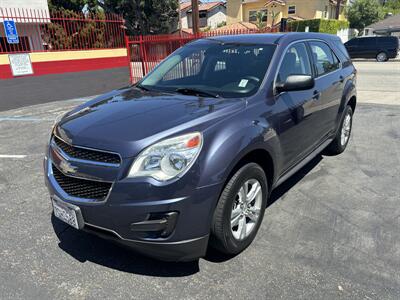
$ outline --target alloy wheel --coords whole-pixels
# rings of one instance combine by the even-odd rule
[[[377,55],[377,59],[379,62],[383,62],[387,60],[387,56],[386,53],[382,52]]]
[[[349,139],[351,131],[352,117],[351,113],[347,113],[344,119],[341,132],[341,145],[344,146],[346,145]]]
[[[232,206],[231,217],[231,229],[233,236],[236,240],[243,240],[250,235],[254,228],[255,228],[260,216],[260,212],[262,203],[262,189],[261,185],[259,181],[255,179],[249,179],[242,185],[239,191],[236,196]]]

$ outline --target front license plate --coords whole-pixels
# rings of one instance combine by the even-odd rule
[[[52,201],[53,208],[54,214],[57,218],[73,227],[77,229],[81,229],[83,226],[83,221],[80,209],[76,206],[71,204],[67,204],[62,202],[59,200],[53,198]]]

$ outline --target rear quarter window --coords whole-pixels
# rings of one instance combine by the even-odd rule
[[[394,37],[379,37],[381,38],[377,38],[377,40],[378,44],[393,45],[398,46],[398,38]]]
[[[343,43],[339,40],[338,40],[334,42],[334,45],[337,51],[335,51],[339,58],[342,62],[344,67],[350,64],[351,63],[351,59],[346,48]]]

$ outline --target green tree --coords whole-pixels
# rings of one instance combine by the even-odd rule
[[[126,22],[126,25],[129,35],[149,34],[154,34],[169,33],[177,28],[178,20],[178,0],[101,0],[101,5],[106,12],[111,12],[123,15]]]
[[[380,20],[383,19],[384,15],[382,7],[377,0],[356,0],[352,5],[348,6],[346,10],[346,14],[347,18],[350,23],[350,28],[355,28],[359,30],[363,30],[367,26]]]
[[[386,2],[383,7],[383,11],[385,15],[389,13],[396,14],[400,14],[400,0],[390,0]]]
[[[272,27],[274,27],[275,23],[276,20],[279,14],[279,13],[273,10],[271,11],[272,23]]]

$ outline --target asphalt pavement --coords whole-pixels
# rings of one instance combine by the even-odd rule
[[[17,108],[57,101],[80,97],[84,97],[101,94],[111,90],[123,87],[129,85],[129,69],[126,67],[92,71],[76,72],[38,76],[30,76],[4,80],[0,80],[0,111],[4,111]]]
[[[239,256],[228,258],[211,251],[206,258],[190,263],[164,263],[141,256],[134,252],[69,227],[51,218],[51,204],[43,181],[42,160],[50,129],[56,116],[87,99],[55,102],[0,112],[0,299],[9,299],[216,299],[400,299],[400,98],[400,72],[390,70],[400,67],[398,63],[378,64],[374,62],[358,62],[360,100],[355,113],[353,133],[347,150],[340,156],[318,156],[273,193],[273,202],[268,208],[262,225],[254,243]]]

